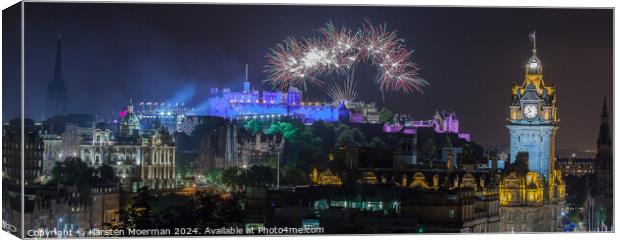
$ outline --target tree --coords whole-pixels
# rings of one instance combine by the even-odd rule
[[[286,171],[283,179],[283,183],[287,185],[292,185],[294,186],[307,184],[308,180],[305,173],[301,170],[300,169],[291,167]]]
[[[336,127],[335,128],[335,136],[339,136],[345,131],[349,129],[350,129],[348,125],[344,124],[340,124]]]
[[[216,185],[221,185],[223,182],[223,175],[224,171],[220,169],[216,169],[209,171],[206,175],[206,179],[209,184]]]
[[[65,159],[62,163],[57,163],[52,170],[52,178],[49,182],[53,184],[69,185],[73,185],[77,186],[81,188],[87,187],[99,182],[100,179],[95,176],[95,169],[90,167],[79,158],[75,157],[70,157]]]
[[[327,154],[330,149],[335,146],[336,142],[336,128],[333,124],[329,123],[325,123],[322,121],[318,121],[311,125],[311,127],[315,137],[322,139],[323,143],[321,151],[322,152],[326,154]]]
[[[240,181],[238,182],[242,185],[263,185],[270,184],[274,182],[274,176],[275,171],[268,167],[257,165],[255,165],[246,170],[242,170],[239,176]]]
[[[239,169],[236,167],[232,167],[225,169],[222,174],[222,181],[227,187],[240,185],[239,184],[239,180],[238,175]]]
[[[280,134],[289,140],[294,138],[296,136],[297,132],[298,129],[291,124],[292,123],[284,122],[273,122],[269,127],[266,132],[268,133],[266,134]]]
[[[369,145],[371,148],[375,148],[384,149],[386,148],[386,144],[381,138],[377,137],[373,137],[370,142]]]
[[[357,142],[356,142],[352,132],[348,129],[339,134],[337,141],[337,145],[341,146],[358,147]]]
[[[379,113],[379,122],[382,123],[388,123],[392,122],[394,115],[391,111],[383,107]]]
[[[183,228],[193,226],[197,223],[197,217],[195,211],[196,207],[193,200],[193,196],[186,196],[172,193],[165,196],[160,197],[156,203],[160,203],[163,202],[172,204],[166,206],[163,210],[155,211],[156,216],[158,220],[159,226],[154,226],[151,228],[155,227],[172,229],[173,228]]]
[[[365,137],[363,134],[359,129],[355,128],[351,128],[345,130],[341,132],[339,136],[338,135],[337,145],[343,146],[354,147],[359,147],[367,144],[366,143]]]
[[[97,177],[96,181],[111,185],[111,184],[115,184],[118,182],[118,178],[115,173],[114,168],[109,165],[105,164],[96,169],[95,176]]]
[[[366,145],[366,138],[362,132],[357,128],[352,128],[351,131],[355,140],[356,141],[358,145]]]
[[[255,134],[262,133],[264,126],[265,125],[261,122],[254,119],[252,119],[247,121],[246,121],[244,125],[244,128],[251,132],[251,133],[255,135]]]
[[[241,206],[239,197],[235,194],[233,194],[228,198],[220,198],[214,213],[216,217],[216,224],[215,222],[216,227],[224,227],[238,225],[243,223],[243,219],[245,215],[245,212]]]
[[[214,191],[197,191],[192,195],[188,196],[176,194],[158,195],[153,194],[146,188],[142,188],[129,206],[125,209],[119,210],[119,220],[105,225],[113,229],[127,229],[132,228],[136,229],[173,228],[207,228],[238,227],[242,222],[244,214],[239,198],[236,194],[228,194],[224,195]]]
[[[111,227],[115,229],[149,229],[154,227],[152,226],[158,226],[154,212],[151,204],[156,200],[156,196],[151,193],[147,187],[142,187],[144,188],[139,189],[138,195],[133,198],[133,202],[125,209],[121,209],[119,212],[119,217],[118,221],[112,223]]]

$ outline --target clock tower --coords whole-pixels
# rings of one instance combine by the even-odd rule
[[[510,112],[507,125],[510,135],[510,162],[514,163],[518,154],[527,153],[529,169],[545,176],[545,179],[549,179],[549,174],[554,170],[555,158],[556,133],[558,128],[556,97],[555,87],[552,85],[546,85],[543,79],[543,66],[537,55],[535,36],[535,32],[529,35],[533,43],[532,54],[524,67],[525,69],[524,79],[522,84],[513,83],[512,92],[512,101],[509,108]]]

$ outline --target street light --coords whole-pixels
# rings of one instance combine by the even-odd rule
[[[278,148],[275,143],[273,144],[271,144],[271,148],[277,152],[277,159],[276,170],[277,168],[276,175],[276,189],[279,189],[280,175],[280,152]]]

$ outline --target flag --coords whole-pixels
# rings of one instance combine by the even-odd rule
[[[532,42],[533,46],[532,52],[533,50],[534,54],[536,50],[536,33],[534,30],[533,32],[529,34],[530,41]]]
[[[535,42],[536,40],[536,33],[534,30],[533,32],[529,34],[530,41]]]

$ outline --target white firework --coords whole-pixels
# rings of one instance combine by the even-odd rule
[[[335,84],[331,84],[327,90],[327,95],[332,99],[333,103],[339,104],[340,103],[344,103],[344,104],[356,102],[359,98],[359,94],[356,90],[356,85],[351,74],[344,82],[342,85]]]
[[[377,68],[379,75],[377,80],[381,92],[392,91],[401,91],[409,94],[415,90],[420,91],[429,83],[419,77],[416,65],[410,60],[412,52],[405,48],[403,39],[399,38],[395,31],[387,31],[386,24],[375,26],[367,19],[362,28],[354,32],[347,28],[337,28],[330,22],[323,28],[319,30],[320,36],[312,38],[305,38],[301,41],[293,38],[286,39],[283,44],[279,44],[267,54],[268,62],[266,71],[268,75],[267,83],[284,90],[292,86],[303,86],[305,90],[308,82],[321,86],[325,83],[320,78],[326,75],[334,73],[345,75],[351,75],[356,64],[365,62]],[[345,84],[353,84],[351,80]]]

